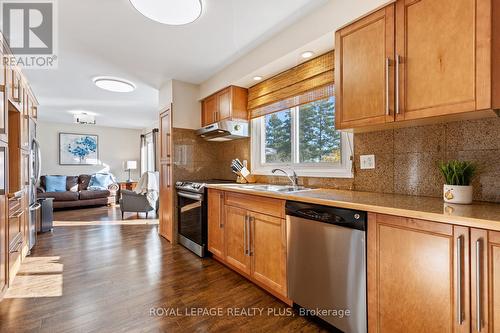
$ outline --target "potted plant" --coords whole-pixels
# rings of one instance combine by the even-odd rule
[[[473,191],[472,187],[470,184],[476,170],[475,166],[472,162],[452,160],[447,162],[442,162],[439,164],[439,168],[445,179],[445,182],[443,192],[443,197],[445,202],[461,204],[468,204],[472,203]]]

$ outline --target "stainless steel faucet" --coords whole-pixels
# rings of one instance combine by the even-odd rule
[[[279,171],[286,175],[291,182],[293,187],[296,188],[298,187],[298,177],[296,173],[293,169],[291,169],[292,173],[292,175],[289,174],[289,173],[282,169],[276,168],[277,169],[273,169],[272,172],[274,174]]]

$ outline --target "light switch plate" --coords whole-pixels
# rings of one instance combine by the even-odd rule
[[[375,169],[375,155],[361,155],[360,158],[360,169],[364,169],[362,170],[369,169]]]

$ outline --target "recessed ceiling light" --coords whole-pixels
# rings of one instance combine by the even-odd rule
[[[111,77],[106,77],[103,76],[99,77],[95,77],[93,80],[96,86],[102,89],[114,92],[130,92],[135,90],[136,86],[131,82],[127,80],[119,78]]]
[[[146,17],[157,22],[169,25],[182,25],[192,23],[201,16],[202,10],[202,5],[200,0],[130,0],[131,3],[137,11]]]
[[[252,78],[254,79],[252,80],[258,81],[262,80],[262,77],[260,76],[256,76]]]
[[[310,51],[306,51],[301,54],[302,58],[306,58],[304,59],[311,58],[314,54],[314,52]]]

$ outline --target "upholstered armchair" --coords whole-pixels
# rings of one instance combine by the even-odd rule
[[[143,194],[139,194],[133,191],[127,190],[121,190],[120,209],[121,209],[122,219],[124,218],[124,212],[134,212],[138,213],[141,212],[146,213],[146,218],[149,212],[154,210],[157,213],[159,205],[159,200],[156,201],[156,207],[151,207],[145,195]]]

